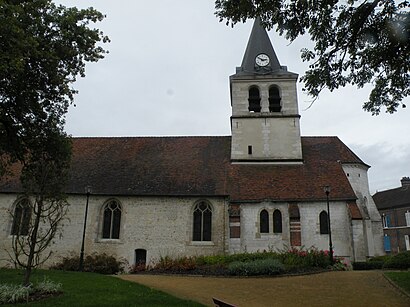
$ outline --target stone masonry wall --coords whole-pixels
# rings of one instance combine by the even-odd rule
[[[215,197],[206,199],[212,207],[212,242],[192,242],[193,224],[192,218],[194,205],[202,199],[193,197],[114,197],[121,204],[122,210],[120,236],[118,240],[102,239],[102,208],[107,201],[114,198],[110,197],[90,195],[85,244],[85,254],[100,253],[106,253],[127,260],[131,266],[135,261],[135,249],[147,249],[147,262],[155,262],[162,256],[169,256],[173,257],[208,254],[222,254],[225,250],[225,236],[227,204],[224,198]],[[64,224],[62,236],[55,239],[55,243],[51,248],[54,252],[53,257],[45,264],[47,266],[72,253],[79,254],[81,246],[86,199],[86,195],[70,195],[68,199],[70,205],[68,214]],[[17,196],[1,194],[0,199],[0,267],[7,265],[7,251],[10,252],[12,236],[10,234],[12,222],[11,217],[7,214],[8,210],[13,210]]]

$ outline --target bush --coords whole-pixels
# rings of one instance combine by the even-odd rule
[[[382,269],[384,264],[384,262],[383,261],[379,261],[373,260],[374,261],[360,262],[353,262],[352,264],[353,270],[371,270]]]
[[[28,295],[34,291],[31,287],[27,287],[20,285],[13,285],[3,284],[1,285],[0,286],[0,304],[13,303],[13,304],[19,302],[28,301]]]
[[[41,294],[48,294],[57,293],[61,292],[61,284],[52,281],[45,277],[43,281],[34,286],[30,285],[30,286],[17,285],[9,284],[0,284],[0,304],[7,304],[11,303],[13,304],[21,302],[28,302],[30,295]]]
[[[387,260],[391,258],[391,255],[383,255],[381,256],[377,256],[373,257],[368,260],[370,262],[383,262],[383,263],[387,261]]]
[[[93,272],[103,274],[115,274],[124,271],[124,262],[118,261],[115,257],[104,254],[97,254],[89,255],[85,257],[83,267],[83,271],[88,272]],[[79,271],[79,264],[80,260],[79,256],[72,256],[70,257],[64,257],[61,262],[53,266],[52,269],[70,271]]]
[[[404,251],[406,252],[401,252],[388,258],[384,264],[383,268],[396,269],[410,269],[410,251]]]
[[[230,263],[228,267],[228,271],[230,275],[246,276],[263,275],[276,275],[280,274],[284,272],[284,265],[277,259],[270,258],[266,259],[260,259],[252,261],[244,262],[234,262]]]
[[[182,272],[192,270],[196,268],[197,264],[197,262],[196,257],[182,257],[174,259],[168,256],[165,256],[160,258],[159,262],[155,265],[153,269],[163,271],[167,271]]]

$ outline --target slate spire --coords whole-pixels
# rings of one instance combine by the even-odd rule
[[[272,45],[266,30],[261,24],[260,18],[258,16],[254,22],[253,26],[241,66],[241,71],[244,73],[254,73],[258,74],[262,72],[255,67],[255,60],[256,56],[262,53],[268,55],[270,59],[270,63],[267,69],[272,72],[274,71],[281,70],[281,66]],[[266,73],[266,69],[264,72]]]

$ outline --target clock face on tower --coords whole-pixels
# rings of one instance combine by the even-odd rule
[[[269,56],[263,53],[259,54],[258,54],[255,59],[255,62],[258,66],[263,67],[267,66],[270,62],[270,60]]]

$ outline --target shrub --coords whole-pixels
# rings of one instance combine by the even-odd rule
[[[153,269],[158,270],[165,271],[165,270],[169,271],[173,271],[180,272],[192,270],[196,268],[197,264],[196,257],[182,257],[174,259],[168,256],[165,256],[160,258],[159,262],[155,265]]]
[[[228,265],[228,271],[230,275],[248,276],[261,275],[275,275],[280,274],[284,272],[284,265],[277,259],[269,258],[267,259],[260,259],[252,261],[244,262],[233,262]]]
[[[35,287],[38,292],[45,293],[57,293],[61,291],[62,287],[61,283],[56,283],[50,280],[45,276],[43,280],[44,281],[39,282]]]
[[[330,262],[329,255],[328,251],[322,251],[315,248],[311,248],[307,250],[301,249],[291,248],[293,249],[283,251],[279,254],[281,260],[285,266],[291,270],[303,268],[326,268],[330,266]],[[335,263],[340,262],[338,259],[334,259]]]
[[[406,252],[401,252],[388,258],[384,264],[383,268],[396,269],[409,269],[410,267],[410,251],[404,251]]]
[[[371,270],[382,269],[383,267],[384,262],[383,261],[379,261],[373,260],[375,261],[359,262],[352,262],[353,270]]]
[[[1,285],[0,286],[0,304],[13,303],[13,304],[19,302],[27,301],[28,299],[29,294],[33,292],[33,290],[30,286],[26,287],[21,285],[15,285],[3,284]]]
[[[368,260],[370,262],[383,262],[383,263],[385,262],[393,256],[390,255],[384,255],[380,256],[377,256],[373,257]]]
[[[0,304],[7,304],[11,303],[13,304],[21,302],[28,302],[29,296],[37,294],[37,293],[42,294],[48,294],[61,292],[61,283],[56,283],[52,281],[45,277],[43,281],[34,286],[33,285],[27,286],[11,284],[0,284]]]
[[[93,272],[103,274],[115,274],[124,271],[124,262],[118,261],[115,257],[104,254],[94,254],[86,256],[84,260],[83,269],[86,272]],[[70,257],[64,257],[61,262],[53,266],[52,269],[70,271],[79,271],[79,256],[72,256]]]

